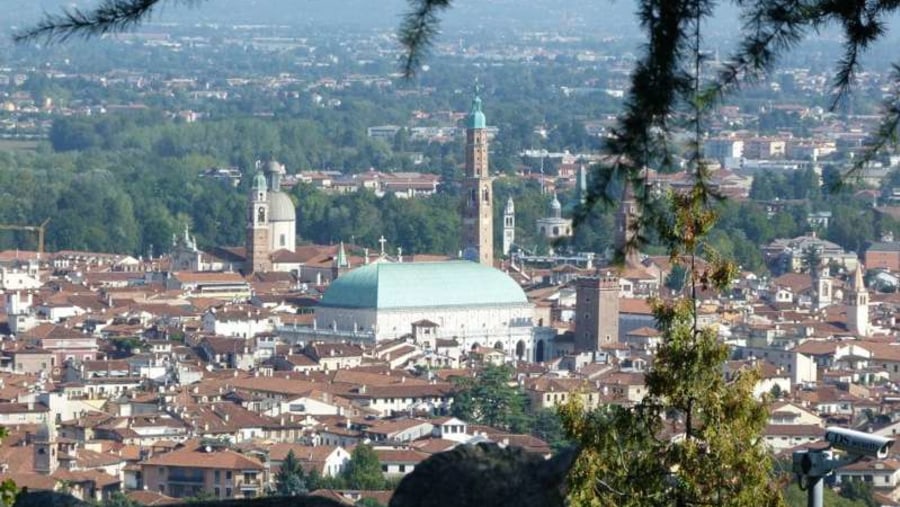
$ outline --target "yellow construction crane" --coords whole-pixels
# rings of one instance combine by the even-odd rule
[[[37,226],[6,224],[0,224],[0,230],[19,230],[33,232],[38,232],[38,260],[42,257],[44,250],[45,226],[50,222],[50,218],[47,219]]]

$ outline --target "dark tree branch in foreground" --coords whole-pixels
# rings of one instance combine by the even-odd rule
[[[399,38],[401,43],[406,50],[402,64],[403,75],[408,78],[414,75],[421,66],[439,31],[439,20],[438,13],[450,7],[450,0],[409,0],[410,9],[404,16],[399,32]]]
[[[154,9],[167,2],[171,4],[186,3],[196,3],[201,0],[103,0],[97,7],[84,10],[76,7],[64,10],[59,14],[46,14],[42,20],[33,26],[15,34],[13,38],[17,42],[44,40],[48,42],[63,42],[74,36],[88,37],[120,32],[132,28],[149,19]]]

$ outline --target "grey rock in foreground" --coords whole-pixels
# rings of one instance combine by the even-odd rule
[[[538,455],[527,453],[520,448],[501,448],[495,444],[479,444],[475,446],[459,446],[450,451],[435,455],[422,462],[415,470],[401,481],[390,502],[391,507],[563,507],[565,497],[564,484],[566,475],[577,454],[575,449],[565,450],[549,461]]]

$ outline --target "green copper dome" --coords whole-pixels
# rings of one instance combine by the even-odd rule
[[[472,103],[472,108],[466,120],[466,127],[470,129],[479,128],[486,128],[486,119],[484,114],[481,109],[482,105],[480,97],[476,94]]]
[[[527,299],[521,287],[507,275],[499,270],[469,261],[450,261],[444,262],[400,263],[376,263],[363,266],[341,276],[331,284],[320,303],[323,307],[387,309],[433,307],[526,304]]]

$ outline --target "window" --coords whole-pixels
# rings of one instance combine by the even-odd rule
[[[214,496],[218,498],[219,497],[220,497],[221,492],[219,487],[218,486],[214,488]]]
[[[398,468],[399,468],[399,472],[403,473],[404,472],[406,471],[406,465],[401,464]]]
[[[215,470],[214,473],[214,482],[216,483],[220,483],[221,481],[221,474],[219,470]],[[216,488],[217,491],[216,496],[219,496],[218,489],[220,488]]]
[[[228,487],[225,490],[225,496],[226,498],[230,498],[232,495],[232,488]]]
[[[381,467],[383,472],[387,472],[388,470],[388,465],[382,464]]]
[[[158,469],[158,473],[159,477],[164,477],[165,475],[165,468],[163,467],[159,467]]]
[[[280,246],[284,247],[285,245],[286,247],[286,238],[285,234],[281,234],[280,237]]]
[[[227,470],[225,476],[226,480],[231,480],[232,478],[232,472]],[[226,496],[230,496],[230,494],[229,494]]]

